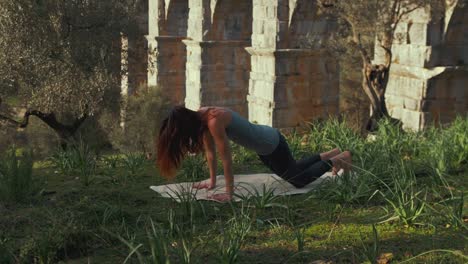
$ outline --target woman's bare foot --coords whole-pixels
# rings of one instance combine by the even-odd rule
[[[320,156],[321,160],[325,161],[328,160],[329,160],[334,157],[340,154],[342,152],[337,148],[335,148],[327,152],[321,153]]]
[[[333,173],[336,174],[339,170],[343,169],[345,173],[350,171],[352,163],[351,153],[349,151],[345,151],[338,155],[337,155],[330,159],[333,164]]]

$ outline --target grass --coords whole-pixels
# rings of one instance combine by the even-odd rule
[[[22,151],[22,154],[14,147],[12,147],[6,151],[1,158],[0,169],[0,201],[7,202],[25,202],[31,199],[33,194],[38,191],[36,182],[33,178],[33,166],[32,151]]]
[[[272,190],[264,189],[237,203],[223,204],[207,201],[196,201],[190,192],[170,199],[160,197],[148,187],[165,183],[153,166],[138,154],[114,155],[98,157],[84,146],[75,154],[66,153],[56,154],[53,167],[42,161],[34,167],[27,160],[27,152],[14,151],[1,158],[2,164],[16,164],[16,168],[26,166],[7,177],[26,183],[45,180],[41,196],[29,191],[21,195],[23,203],[0,201],[0,263],[235,263],[309,263],[320,260],[336,263],[374,263],[378,260],[390,259],[391,263],[465,263],[468,250],[466,220],[467,206],[465,202],[468,174],[465,130],[468,120],[458,119],[452,126],[418,133],[405,133],[388,124],[383,124],[373,140],[359,135],[339,121],[311,124],[308,133],[289,136],[296,158],[311,152],[328,150],[335,147],[350,149],[353,154],[353,172],[325,183],[315,193],[286,197],[272,196]],[[184,163],[178,181],[207,179],[206,164],[201,156],[190,156]],[[233,147],[235,173],[268,171],[260,165],[254,154]],[[17,188],[2,176],[0,186],[13,193],[26,187]],[[80,168],[90,165],[91,169],[89,185],[83,181]]]

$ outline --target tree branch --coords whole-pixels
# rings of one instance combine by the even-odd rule
[[[72,136],[87,118],[89,116],[86,114],[79,118],[76,118],[72,124],[70,125],[63,124],[58,121],[54,113],[44,113],[40,111],[36,110],[29,110],[25,112],[22,121],[18,121],[10,117],[0,114],[0,120],[3,120],[14,126],[18,128],[24,128],[28,126],[30,116],[35,116],[39,118],[56,132],[59,136],[64,137]]]

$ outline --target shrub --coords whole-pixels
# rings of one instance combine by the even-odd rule
[[[107,133],[112,146],[124,152],[142,152],[148,155],[152,154],[154,150],[155,138],[157,134],[162,120],[165,116],[170,106],[167,99],[164,97],[159,89],[151,86],[148,90],[142,90],[138,95],[129,96],[126,100],[126,105],[125,110],[121,110],[121,113],[115,113],[107,112],[102,115],[100,119],[101,125],[106,128]],[[121,120],[123,128],[120,123],[115,120]]]

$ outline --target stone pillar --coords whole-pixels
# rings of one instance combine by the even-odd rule
[[[187,48],[186,84],[187,90],[185,101],[186,107],[193,109],[209,105],[229,107],[246,116],[247,112],[247,105],[246,100],[250,68],[250,58],[244,47],[250,46],[251,10],[251,0],[229,1],[190,0],[188,39],[183,41]]]
[[[148,86],[159,87],[164,95],[170,100],[172,104],[183,104],[185,96],[185,78],[186,48],[182,41],[187,38],[188,0],[149,0],[149,33],[146,37],[148,44]]]
[[[317,19],[315,15],[317,10],[314,6],[315,1],[299,1],[279,0],[271,1],[253,0],[253,7],[254,16],[253,23],[252,46],[247,49],[251,56],[252,69],[250,75],[248,102],[250,120],[259,123],[282,128],[291,128],[320,117],[325,118],[329,116],[338,114],[339,102],[339,82],[338,63],[326,56],[320,41],[314,44],[306,44],[306,36],[311,34],[316,38],[323,41],[328,23],[322,19]]]
[[[468,37],[468,6],[458,5],[458,1],[454,1],[453,5],[447,5],[444,16],[434,13],[428,8],[414,11],[400,23],[396,35],[396,39],[392,47],[393,57],[388,85],[386,93],[386,102],[390,113],[393,117],[401,120],[406,128],[414,130],[420,130],[432,124],[437,125],[447,123],[453,120],[457,114],[465,116],[468,112],[468,91],[465,86],[468,81]],[[378,64],[382,57],[382,50],[376,45],[376,60]]]

